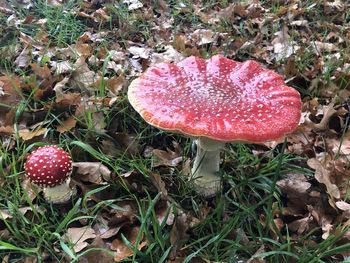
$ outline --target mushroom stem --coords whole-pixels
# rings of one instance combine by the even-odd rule
[[[43,188],[44,196],[47,201],[52,203],[59,204],[67,202],[71,197],[73,195],[76,193],[76,188],[71,189],[70,184],[70,178],[69,178],[61,184],[54,187],[47,187]]]
[[[220,152],[224,145],[224,142],[218,141],[213,140],[205,137],[201,137],[195,141],[197,145],[197,150],[195,159],[194,164],[192,170],[192,174],[194,179],[194,184],[197,191],[205,197],[209,197],[213,196],[217,193],[220,188],[221,179],[219,175],[220,157]]]

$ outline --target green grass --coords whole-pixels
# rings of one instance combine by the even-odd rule
[[[88,29],[94,32],[110,31],[105,39],[94,46],[94,54],[111,48],[124,51],[131,45],[152,43],[155,39],[154,21],[157,5],[149,9],[150,14],[145,14],[139,10],[130,11],[125,3],[105,4],[110,20],[96,24],[69,11],[83,11],[82,1],[70,1],[57,7],[47,5],[45,1],[35,1],[34,6],[30,10],[17,6],[14,11],[20,20],[32,15],[36,19],[48,19],[44,26],[33,24],[20,24],[16,27],[0,28],[0,74],[16,74],[26,81],[31,81],[36,88],[21,93],[22,101],[12,107],[15,111],[13,127],[16,131],[13,136],[0,135],[0,211],[6,212],[11,217],[0,219],[0,259],[7,259],[11,262],[22,262],[28,257],[35,257],[40,262],[77,262],[82,258],[101,250],[109,254],[112,250],[101,248],[90,248],[74,253],[74,246],[64,237],[70,227],[95,226],[116,217],[116,213],[124,211],[120,204],[127,202],[133,204],[135,213],[126,225],[140,229],[134,244],[128,241],[123,227],[119,234],[109,239],[109,243],[117,237],[125,242],[134,254],[123,262],[166,262],[176,249],[176,242],[180,245],[183,262],[190,262],[199,257],[215,262],[240,262],[248,260],[264,245],[264,251],[254,257],[265,257],[266,262],[296,262],[300,263],[337,262],[336,256],[350,249],[349,244],[341,244],[340,239],[347,229],[342,225],[337,226],[339,235],[331,235],[325,240],[321,240],[322,230],[315,226],[296,240],[284,222],[280,230],[275,221],[277,215],[286,205],[286,198],[275,183],[289,173],[305,174],[312,182],[313,172],[306,168],[305,159],[285,152],[286,143],[273,150],[267,150],[256,145],[236,144],[227,144],[221,169],[223,180],[223,189],[216,197],[206,200],[193,190],[191,182],[180,166],[193,157],[191,139],[154,128],[144,122],[129,104],[125,92],[121,92],[119,101],[110,106],[99,103],[108,96],[104,80],[89,99],[96,100],[94,106],[89,107],[79,116],[73,116],[77,121],[76,127],[66,133],[59,133],[55,127],[74,114],[74,107],[61,110],[56,104],[54,95],[44,100],[36,100],[33,95],[40,85],[40,79],[29,69],[16,69],[13,62],[18,53],[15,49],[20,32],[35,38],[42,32],[48,33],[49,43],[44,43],[45,48],[54,47],[66,47],[76,43],[77,38]],[[41,194],[37,193],[37,198],[32,201],[28,192],[23,188],[24,174],[23,165],[27,154],[37,147],[46,144],[57,144],[70,152],[75,162],[101,162],[113,172],[111,180],[101,185],[86,183],[78,184],[78,195],[65,205],[53,205],[46,202]],[[248,40],[257,37],[260,29],[252,27],[248,18],[243,18],[238,21],[223,18],[218,25],[205,24],[196,13],[193,1],[179,1],[167,0],[169,7],[169,19],[173,19],[172,38],[179,34],[188,34],[188,28],[194,29],[203,28],[230,35],[221,42],[227,44],[237,40]],[[173,148],[172,141],[178,142],[182,150],[183,161],[178,168],[152,167],[153,158],[142,154],[147,147],[164,150]],[[301,42],[298,34],[291,34],[292,39],[302,46],[294,56],[296,71],[302,74],[314,66],[315,58],[311,50],[311,42]],[[325,81],[331,81],[336,69],[348,60],[349,48],[345,46],[340,52],[341,60],[324,59],[328,70],[316,76]],[[23,117],[27,126],[40,121],[39,127],[48,129],[44,136],[26,141],[21,140],[17,131],[23,127]],[[270,45],[275,33],[282,29],[280,23],[266,25],[261,49]],[[159,174],[169,192],[165,201],[152,182],[152,173]],[[203,12],[211,12],[213,8],[226,8],[231,2],[207,0],[201,3]],[[209,55],[223,51],[233,57],[230,46],[219,48],[213,44],[201,47],[201,54]],[[323,19],[322,9],[318,8],[306,11],[312,29]],[[108,72],[105,65],[112,59],[106,55],[102,64],[89,67],[103,76],[113,77],[117,74]],[[253,58],[252,49],[237,50],[234,56],[238,60]],[[280,7],[280,1],[264,1],[263,5],[277,14]],[[166,223],[174,213],[180,237],[176,237],[174,226]],[[137,146],[136,152],[117,135],[129,137]],[[129,65],[123,68],[128,84],[135,77],[128,75],[134,69]],[[159,222],[159,210],[169,201],[163,220]],[[293,84],[299,90],[316,97],[319,93],[309,94],[304,85]],[[319,39],[319,33],[324,37],[331,32],[327,29],[312,36],[312,40]],[[99,117],[105,125],[102,130],[97,127],[95,122]],[[147,239],[147,245],[140,252],[136,247]],[[0,25],[5,25],[7,17],[0,14]],[[262,150],[265,154],[257,156],[252,150]],[[164,41],[155,47],[160,49],[168,43]],[[20,209],[28,206],[30,210],[23,214]],[[128,179],[124,173],[135,171]],[[50,60],[43,60],[42,65],[49,65]],[[287,61],[273,62],[281,66]],[[68,87],[72,91],[78,91],[73,87]],[[306,7],[314,1],[307,1]],[[345,19],[349,20],[349,12]]]
[[[29,12],[28,10],[22,8],[17,10],[20,18],[23,19],[29,15],[33,15],[36,20],[42,19],[46,19],[45,28],[41,28],[40,25],[31,23],[27,24],[21,24],[19,28],[20,31],[33,37],[44,30],[48,33],[52,44],[58,46],[65,46],[71,44],[84,32],[85,26],[82,20],[77,17],[78,16],[70,11],[74,10],[78,10],[79,5],[80,1],[68,1],[63,5],[56,6],[48,5],[44,0],[34,1],[33,12]]]

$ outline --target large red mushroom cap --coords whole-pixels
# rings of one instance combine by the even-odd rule
[[[57,186],[61,184],[68,179],[71,174],[72,170],[72,161],[68,153],[63,150],[63,149],[56,146],[43,146],[45,147],[40,147],[29,155],[26,162],[24,166],[26,174],[33,183],[42,187],[48,187],[48,188]]]
[[[285,85],[283,77],[272,71],[265,68],[257,62],[250,60],[242,63],[225,58],[219,54],[207,60],[191,56],[176,64],[162,63],[148,69],[137,79],[132,82],[128,91],[128,97],[131,104],[149,124],[165,130],[177,131],[192,136],[202,136],[221,141],[236,141],[259,142],[277,139],[288,133],[292,132],[298,125],[301,114],[301,103],[300,94],[294,89]]]

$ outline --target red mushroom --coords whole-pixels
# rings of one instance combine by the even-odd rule
[[[40,147],[29,155],[24,166],[26,175],[35,184],[43,188],[45,199],[53,203],[63,203],[69,200],[75,190],[70,188],[69,184],[72,171],[72,162],[71,158],[67,152],[60,148],[55,146],[43,146],[45,147]]]
[[[226,142],[234,141],[256,143],[278,139],[291,132],[297,127],[301,114],[301,103],[300,94],[294,89],[285,85],[283,77],[270,70],[265,69],[260,63],[250,60],[242,63],[225,58],[219,54],[207,60],[191,56],[176,64],[162,63],[152,67],[131,83],[128,92],[129,101],[134,108],[148,123],[161,129],[178,132],[199,138],[196,141],[198,148],[192,171],[196,179],[195,183],[199,191],[206,196],[213,196],[219,188],[220,178],[217,174],[219,170],[220,152]]]

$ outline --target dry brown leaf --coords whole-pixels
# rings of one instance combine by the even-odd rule
[[[111,245],[111,249],[115,252],[116,250],[114,259],[117,263],[133,255],[133,251],[121,240],[123,239],[114,239]],[[139,233],[139,227],[134,227],[126,229],[126,232],[123,232],[123,234],[126,238],[131,244],[136,245],[136,239]],[[141,241],[138,245],[137,249],[140,250],[147,245],[147,241]]]
[[[132,134],[116,132],[112,134],[113,139],[116,141],[119,146],[118,148],[122,150],[125,153],[127,153],[131,155],[135,155],[140,153],[140,149],[139,138],[136,134]]]
[[[30,200],[32,201],[37,197],[36,194],[36,193],[40,193],[42,190],[34,184],[32,184],[28,178],[26,178],[21,182],[21,186],[23,190],[25,190]]]
[[[14,64],[19,68],[24,68],[28,67],[31,61],[31,56],[30,49],[27,45],[27,47],[25,47],[17,58],[15,59]]]
[[[110,92],[110,93],[112,96],[110,97],[115,97],[117,94],[121,92],[125,83],[125,77],[122,73],[119,77],[115,76],[106,80],[105,79],[106,86]]]
[[[315,206],[308,206],[308,209],[311,214],[321,228],[323,232],[322,237],[323,239],[327,239],[331,232],[334,228],[332,222],[334,218],[334,217],[329,215],[327,210],[329,210],[329,208],[323,207],[325,206],[320,204],[322,203],[320,203]]]
[[[224,19],[228,21],[232,21],[234,17],[235,7],[236,9],[236,3],[232,4],[231,4],[225,8],[218,11],[214,11],[210,13],[209,14],[202,11],[198,6],[194,5],[195,12],[204,23],[213,24],[218,24]]]
[[[103,22],[106,22],[110,20],[110,15],[109,17],[106,11],[106,8],[100,8],[98,9],[93,13],[94,21],[99,23]]]
[[[130,171],[120,175],[120,178],[122,178],[123,182],[128,184],[132,190],[133,189],[139,193],[144,193],[145,191],[145,187],[143,183],[144,179],[144,175],[142,174],[137,170],[134,170]]]
[[[75,112],[75,116],[76,116],[78,120],[82,120],[81,124],[82,123],[86,124],[85,119],[87,115],[91,115],[91,129],[93,129],[101,133],[105,133],[104,127],[105,129],[106,125],[106,119],[102,110],[99,110],[103,101],[98,101],[98,98],[94,97],[89,97],[91,98],[85,98],[81,99]]]
[[[186,233],[189,228],[188,218],[186,214],[184,212],[180,211],[179,210],[179,214],[176,216],[175,221],[172,228],[170,232],[170,242],[173,247],[170,254],[169,258],[175,258],[178,252],[181,248],[181,244],[188,239],[188,234]]]
[[[168,194],[166,187],[165,189],[165,184],[160,175],[156,173],[150,172],[149,175],[149,177],[153,185],[157,188],[158,192],[162,193],[162,199],[166,199],[166,198]]]
[[[307,232],[310,228],[313,218],[310,213],[306,217],[296,220],[288,224],[288,228],[292,231],[297,233],[298,235],[302,235],[302,234]]]
[[[313,42],[314,47],[316,52],[322,52],[326,51],[329,52],[336,51],[340,48],[337,47],[337,45],[330,43],[326,43],[318,41],[314,41],[316,42]]]
[[[173,46],[168,45],[164,47],[166,51],[161,53],[152,53],[151,58],[151,64],[156,64],[164,62],[174,62],[176,63],[184,59],[184,57],[181,53],[176,50],[175,50]]]
[[[209,29],[198,29],[188,36],[199,46],[212,43],[216,41],[217,37],[217,33],[216,33]]]
[[[0,119],[2,116],[3,112],[8,112],[13,106],[18,104],[21,98],[20,95],[21,92],[20,87],[21,81],[20,83],[20,78],[16,76],[12,77],[8,76],[0,76]]]
[[[304,203],[304,199],[308,198],[308,194],[307,192],[309,188],[310,190],[311,184],[312,183],[309,183],[307,178],[302,174],[290,174],[292,173],[285,175],[285,178],[281,180],[277,181],[277,184],[280,188],[283,194],[284,194],[290,199],[299,199],[301,203]]]
[[[58,106],[62,106],[66,108],[76,105],[79,105],[81,101],[81,94],[79,93],[62,93],[60,96],[56,97],[56,102],[55,106],[58,107]]]
[[[111,172],[106,166],[99,162],[75,162],[74,161],[73,166],[78,168],[77,173],[82,175],[84,175],[79,177],[82,181],[86,181],[91,182],[98,184],[102,182],[102,177],[105,181],[109,181],[110,179]]]
[[[61,61],[63,62],[55,63],[53,69],[55,69],[55,74],[58,74],[56,75],[71,73],[73,70],[73,65],[68,61]]]
[[[52,6],[58,6],[62,5],[63,1],[64,0],[48,0],[47,3],[47,5]]]
[[[335,203],[337,208],[341,210],[342,212],[343,210],[342,216],[343,216],[349,219],[350,217],[350,204],[346,202],[341,200],[342,201],[338,201]]]
[[[11,126],[0,126],[0,137],[2,135],[12,135],[14,132],[14,128]],[[0,125],[1,125],[1,119],[0,121]]]
[[[291,40],[289,35],[288,32],[288,27],[285,25],[282,30],[275,33],[275,37],[272,41],[273,46],[275,55],[275,58],[278,60],[285,59],[289,57],[293,54],[300,48],[296,43],[296,42]]]
[[[108,216],[109,220],[108,224],[110,225],[108,226],[115,226],[119,227],[121,223],[133,223],[138,213],[136,212],[138,211],[137,207],[133,201],[126,200],[124,201],[119,201],[118,204],[119,209],[114,209],[110,211],[110,213]]]
[[[115,73],[119,75],[123,75],[123,65],[119,64],[115,63],[117,62],[112,61],[108,61],[106,65],[106,69],[108,70],[109,69],[113,70]]]
[[[331,182],[330,175],[330,173],[322,163],[315,158],[312,158],[307,161],[308,166],[316,170],[315,173],[315,177],[317,181],[325,185],[328,193],[330,197],[337,199],[341,198],[340,197],[340,192],[337,186]]]
[[[30,140],[35,137],[43,135],[47,132],[47,128],[40,128],[32,130],[26,129],[22,129],[18,132],[21,139],[25,141]]]
[[[0,219],[6,220],[4,219],[9,219],[13,218],[14,215],[11,215],[11,214],[8,209],[1,209],[0,212]],[[29,207],[24,207],[18,208],[18,211],[23,215],[25,215],[28,211],[32,211],[32,208],[28,206]],[[36,204],[34,207],[39,210],[39,208]]]
[[[157,219],[159,224],[162,224],[165,219],[167,225],[172,225],[174,222],[175,218],[174,209],[173,210],[169,202],[165,200],[162,200],[158,202],[155,207],[156,215]]]
[[[61,133],[67,132],[68,131],[75,127],[77,122],[75,118],[72,116],[69,117],[69,118],[63,121],[56,127],[57,131],[59,131]]]
[[[83,226],[85,227],[75,228],[68,228],[64,238],[68,239],[73,245],[74,252],[78,252],[82,250],[89,245],[89,243],[85,241],[88,239],[92,239],[96,237],[95,231],[89,226]]]
[[[342,201],[338,201],[335,203],[338,208],[343,211],[350,211],[350,204],[346,202],[341,200]]]
[[[40,65],[35,63],[30,64],[30,65],[33,71],[37,78],[38,77],[39,77],[44,80],[50,80],[52,78],[51,71],[47,65],[46,64],[43,66]],[[44,84],[43,86],[45,86]]]
[[[319,122],[321,123],[314,124],[314,128],[320,131],[323,131],[327,129],[328,127],[329,121],[332,116],[338,112],[334,109],[335,99],[335,98],[326,106],[322,106],[322,109],[321,109],[323,116],[321,121]]]
[[[106,230],[106,231],[100,234],[100,237],[103,239],[108,239],[118,234],[121,227],[113,227]]]
[[[153,149],[152,153],[153,153],[154,158],[153,167],[166,166],[175,167],[182,161],[181,150],[179,145],[177,142],[173,141],[173,145],[175,150],[173,151],[168,148],[167,149],[166,151],[158,149]]]
[[[143,47],[132,46],[128,48],[128,50],[133,56],[133,58],[139,58],[148,59],[150,57],[152,49]]]
[[[78,38],[77,42],[84,43],[91,41],[92,42],[100,42],[104,41],[105,38],[108,34],[108,32],[104,32],[103,31],[95,33],[94,34],[90,32],[85,32]]]
[[[85,57],[80,57],[76,62],[74,65],[75,70],[74,71],[70,80],[71,83],[72,81],[72,85],[75,85],[82,89],[86,91],[89,91],[91,95],[94,93],[95,87],[94,89],[94,84],[96,83],[99,78],[99,77],[95,72],[90,70],[86,62],[85,61]]]
[[[85,249],[89,249],[98,248],[98,250],[91,250],[90,252],[80,256],[79,257],[78,263],[109,263],[113,262],[113,257],[110,252],[108,242],[103,242],[105,241],[98,237],[94,238],[96,239]]]
[[[254,254],[252,258],[247,261],[246,263],[264,263],[266,262],[264,258],[265,257],[257,257],[258,255],[263,253],[267,251],[265,251],[265,247],[263,244]]]
[[[81,43],[77,43],[79,44],[72,45],[71,48],[78,56],[82,57],[81,60],[85,60],[85,58],[91,55],[92,51],[92,46],[89,44]],[[81,59],[77,59],[79,60],[75,63],[75,67],[83,62],[78,61]]]
[[[350,128],[341,139],[331,139],[327,140],[327,142],[333,153],[337,155],[342,155],[346,157],[350,155]]]
[[[138,9],[143,7],[143,5],[140,1],[136,0],[123,0],[123,4],[124,3],[128,5],[128,10],[130,10],[130,11]]]
[[[329,15],[330,14],[339,14],[339,13],[344,11],[345,7],[344,3],[340,0],[336,0],[332,1],[324,1],[324,8],[325,14]]]
[[[64,99],[64,94],[63,89],[67,83],[68,83],[69,79],[70,78],[66,77],[64,79],[55,84],[54,88],[52,89],[55,91],[56,95],[56,102],[58,102],[63,99]]]

